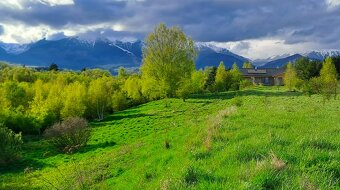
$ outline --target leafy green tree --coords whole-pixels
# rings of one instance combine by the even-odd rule
[[[145,46],[143,49],[143,64],[141,68],[143,81],[148,85],[143,84],[144,92],[149,92],[150,88],[158,88],[150,91],[159,91],[159,95],[165,94],[168,97],[173,97],[180,86],[181,82],[184,78],[190,78],[191,74],[194,70],[194,64],[197,54],[193,41],[182,32],[180,28],[176,27],[167,28],[165,24],[159,24],[153,32],[149,34],[145,40]],[[150,93],[147,95],[150,96]]]
[[[126,96],[125,93],[124,93],[120,91],[117,91],[113,93],[112,98],[112,107],[114,111],[120,111],[127,108],[128,106],[128,101]]]
[[[232,69],[229,71],[231,79],[231,83],[232,84],[228,85],[231,90],[239,90],[240,86],[240,83],[243,78],[241,73],[236,63],[235,62],[232,66]]]
[[[49,126],[50,125],[56,120],[56,116],[54,112],[53,111],[49,109],[48,105],[49,101],[46,100],[47,94],[48,94],[48,90],[44,90],[49,88],[50,87],[48,83],[43,83],[43,81],[42,80],[38,80],[34,83],[33,87],[34,91],[34,97],[32,101],[30,103],[29,115],[33,117],[36,124],[37,124],[36,128],[40,129],[40,128]],[[58,94],[59,96],[62,94]]]
[[[217,69],[215,79],[215,85],[216,91],[221,92],[222,92],[227,90],[227,72],[223,62],[221,61]]]
[[[245,62],[242,67],[242,68],[249,69],[251,69],[255,67],[249,62]]]
[[[192,74],[191,79],[191,83],[193,87],[193,93],[200,93],[204,91],[205,83],[206,79],[207,81],[207,76],[205,72],[201,70],[197,71],[196,71]]]
[[[322,90],[322,95],[323,95],[325,99],[330,99],[330,98],[333,94],[335,99],[336,98],[337,92],[337,77],[338,77],[335,66],[333,63],[331,58],[329,57],[327,58],[326,58],[324,63],[320,72],[320,78],[323,85]]]
[[[25,90],[19,83],[15,82],[9,82],[11,81],[3,83],[3,90],[4,90],[3,94],[6,100],[10,107],[15,109],[21,105],[22,106],[27,107],[28,103],[28,99],[27,101],[26,96],[27,98]]]
[[[314,77],[318,77],[320,75],[320,71],[322,66],[322,62],[320,61],[314,60],[312,61],[305,57],[298,59],[295,63],[295,68],[297,75],[298,78],[304,80],[308,80]]]
[[[287,65],[286,70],[284,76],[284,81],[285,85],[289,90],[290,91],[294,90],[298,81],[297,74],[295,68],[294,68],[292,63],[290,61]]]
[[[204,88],[211,92],[215,91],[214,90],[215,78],[217,70],[217,67],[206,67],[204,70],[205,75],[207,76],[206,79],[205,83],[204,84]]]
[[[84,115],[86,108],[85,102],[86,94],[86,90],[85,85],[77,81],[67,86],[64,92],[64,102],[63,104],[64,106],[61,111],[61,115],[62,119],[66,119],[72,117],[81,117]]]
[[[49,69],[47,70],[52,71],[58,71],[59,69],[58,70],[58,65],[54,63],[52,63],[49,67]]]
[[[340,56],[335,56],[337,57],[332,57],[333,64],[335,65],[337,72],[339,78],[340,74]]]
[[[189,79],[184,80],[177,91],[177,96],[183,99],[184,102],[187,98],[188,98],[190,94],[196,93],[203,92],[204,88],[204,83],[206,79],[206,76],[204,72],[202,71],[197,71],[193,73],[191,78]]]
[[[111,97],[107,95],[110,94],[111,89],[110,91],[108,84],[108,78],[104,77],[103,78],[99,78],[90,82],[89,88],[88,91],[88,100],[91,106],[90,107],[95,110],[96,117],[99,121],[100,120],[104,119],[104,114],[109,106],[110,106],[110,99]]]
[[[141,101],[143,99],[142,92],[142,88],[141,79],[140,77],[136,75],[131,75],[133,76],[128,77],[126,81],[125,82],[124,86],[124,90],[127,94],[129,98],[133,99],[135,101]]]

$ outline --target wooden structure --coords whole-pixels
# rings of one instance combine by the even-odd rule
[[[240,70],[245,79],[247,79],[254,83],[255,84],[259,84],[267,86],[282,85],[284,85],[283,79],[285,70],[284,68],[271,68],[251,69],[246,69],[242,68]]]

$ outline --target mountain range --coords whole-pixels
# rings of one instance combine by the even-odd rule
[[[76,37],[71,37],[53,41],[44,39],[33,43],[20,45],[16,44],[0,43],[0,60],[16,64],[23,64],[29,66],[45,67],[50,65],[52,63],[56,63],[60,68],[78,70],[85,68],[102,68],[111,70],[115,70],[121,66],[132,69],[140,67],[142,59],[142,52],[143,42],[141,41],[130,42],[116,41],[112,41],[105,39],[97,39],[92,41],[88,40],[84,40]],[[226,67],[231,67],[234,62],[240,67],[247,59],[231,52],[226,49],[214,47],[208,44],[201,43],[197,43],[197,49],[200,51],[196,62],[196,66],[198,69],[203,68],[206,66],[218,66],[220,61],[224,61]]]
[[[143,41],[128,42],[118,41],[111,41],[107,39],[86,40],[75,37],[69,37],[57,40],[49,40],[43,39],[33,43],[25,44],[4,43],[0,42],[0,60],[16,64],[20,64],[29,66],[46,67],[55,62],[61,68],[66,69],[79,70],[85,68],[100,68],[107,69],[113,72],[117,70],[120,66],[130,69],[138,69],[142,61],[142,53]],[[277,56],[266,59],[253,61],[231,52],[224,48],[220,48],[215,46],[210,43],[196,42],[195,44],[198,51],[198,56],[196,62],[196,68],[199,69],[209,66],[217,66],[222,60],[228,69],[235,63],[241,68],[244,62],[249,61],[258,66],[272,68],[280,67],[291,61],[293,62],[297,59],[304,56],[313,59],[321,60],[328,56],[335,56],[340,55],[340,50],[316,51]]]

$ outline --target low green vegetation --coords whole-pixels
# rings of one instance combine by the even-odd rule
[[[314,94],[321,94],[325,101],[333,97],[336,98],[338,92],[337,87],[339,77],[340,61],[339,57],[327,57],[324,62],[315,60],[310,60],[304,57],[297,60],[294,64],[290,62],[284,67],[286,67],[285,78],[284,76],[285,85],[290,91],[297,90],[309,95]]]
[[[73,154],[62,154],[45,140],[38,137],[25,137],[21,161],[1,168],[0,188],[5,189],[169,189],[339,189],[340,185],[340,144],[339,117],[340,101],[332,99],[324,104],[322,96],[317,95],[305,96],[298,92],[287,92],[283,89],[258,87],[236,92],[198,95],[192,96],[184,102],[179,99],[163,99],[115,113],[101,121],[91,123],[91,137],[87,146]]]
[[[203,70],[195,70],[194,62],[197,54],[192,41],[177,27],[169,28],[161,24],[146,38],[143,50],[143,63],[140,73],[129,73],[120,67],[117,77],[98,69],[77,71],[60,71],[56,64],[52,64],[48,71],[39,71],[0,63],[0,189],[339,189],[340,136],[339,125],[340,102],[337,98],[338,86],[337,59],[328,58],[322,63],[301,59],[295,64],[288,64],[285,76],[287,91],[281,87],[256,87],[249,81],[243,79],[240,71],[236,64],[227,69],[222,61],[218,68],[207,68]],[[311,64],[306,71],[301,65],[305,60]],[[244,68],[252,68],[251,63],[245,63]]]

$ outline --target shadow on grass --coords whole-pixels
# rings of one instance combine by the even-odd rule
[[[231,99],[235,97],[236,96],[258,96],[277,97],[293,97],[300,96],[303,94],[300,92],[289,92],[277,91],[273,90],[271,91],[267,91],[252,89],[248,89],[250,90],[234,91],[225,92],[217,93],[213,93],[199,94],[193,95],[189,98],[194,99],[212,99],[210,100],[216,99],[220,99],[222,100],[227,99]]]
[[[100,148],[104,148],[111,147],[116,145],[116,142],[110,142],[106,141],[108,142],[93,144],[89,144],[84,147],[77,152],[78,153],[84,153],[92,151],[94,151]]]
[[[24,173],[25,170],[29,168],[30,168],[33,170],[40,169],[48,166],[52,166],[52,165],[41,162],[35,159],[24,159],[20,160],[14,161],[5,165],[0,165],[0,173],[2,174],[13,173],[11,174],[18,173]]]

